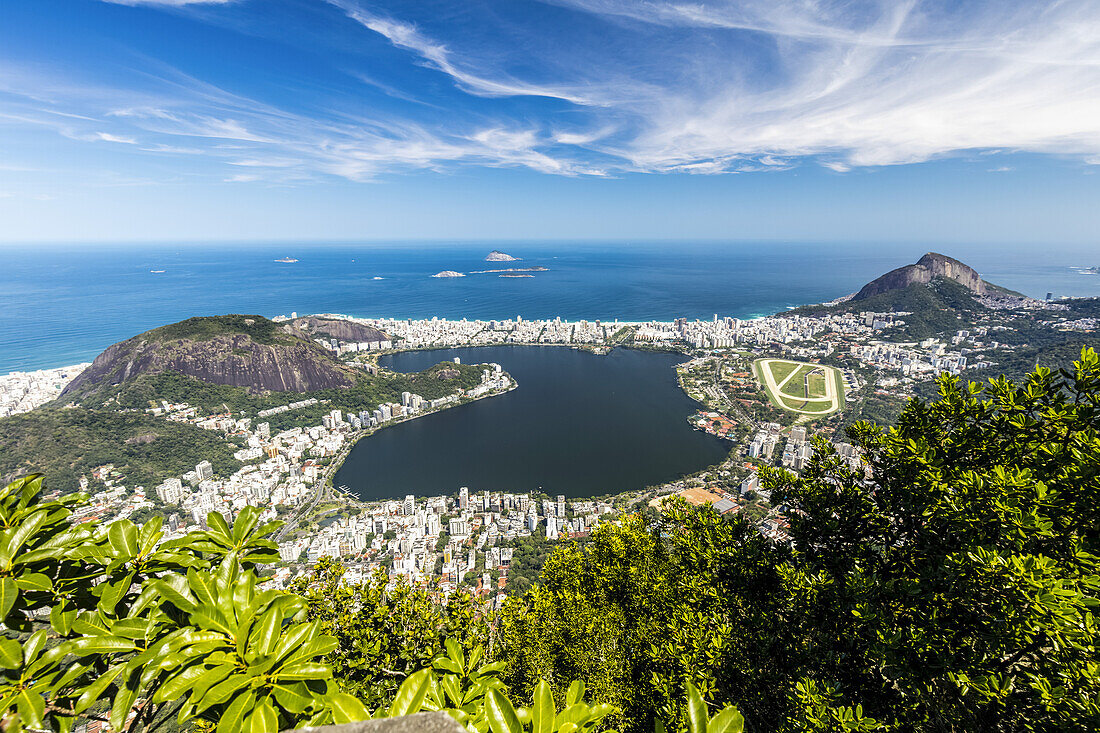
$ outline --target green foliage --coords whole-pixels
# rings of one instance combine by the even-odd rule
[[[21,649],[17,639],[0,637],[0,710],[6,730],[36,729],[69,730],[78,718],[102,719],[118,732],[140,730],[168,708],[175,712],[178,721],[206,721],[222,733],[245,730],[279,730],[326,716],[335,690],[329,668],[316,660],[333,649],[337,641],[320,635],[317,624],[294,620],[304,612],[306,602],[290,594],[256,588],[255,564],[278,558],[269,536],[280,524],[258,525],[258,509],[245,508],[231,528],[218,514],[210,514],[208,531],[163,543],[159,518],[138,527],[126,519],[97,527],[69,524],[70,507],[81,500],[76,496],[49,502],[39,501],[42,477],[36,474],[9,484],[0,494],[0,618],[6,629],[27,635]],[[48,608],[48,617],[35,613]]]
[[[218,336],[244,334],[250,337],[255,343],[268,345],[293,343],[299,339],[284,332],[279,325],[262,316],[254,315],[228,314],[230,315],[195,317],[154,329],[138,337],[147,340],[169,341],[175,340],[208,341]]]
[[[140,375],[120,385],[112,385],[92,394],[83,401],[87,404],[100,404],[112,397],[120,409],[142,410],[161,399],[174,403],[186,402],[208,413],[218,413],[227,409],[240,416],[254,416],[262,410],[309,398],[321,400],[319,404],[257,419],[268,422],[274,431],[319,424],[322,416],[335,408],[354,413],[375,408],[384,402],[400,402],[402,392],[410,391],[430,400],[451,394],[460,388],[468,389],[480,383],[482,369],[476,365],[457,365],[447,362],[418,373],[407,374],[383,371],[373,375],[358,374],[352,386],[299,393],[287,392],[272,392],[256,394],[244,388],[210,383],[171,371]],[[439,374],[445,370],[457,372],[455,376],[441,378]]]
[[[862,473],[849,470],[824,446],[801,480],[778,472],[767,478],[774,498],[799,510],[791,513],[791,535],[798,553],[787,580],[801,598],[799,637],[815,659],[816,675],[849,701],[898,727],[939,726],[946,720],[969,730],[1046,730],[1074,728],[1100,715],[1100,682],[1096,662],[1097,551],[1100,480],[1100,365],[1094,352],[1086,351],[1075,369],[1057,375],[1041,368],[1019,387],[1004,379],[964,386],[951,378],[941,379],[941,399],[933,404],[911,403],[890,433],[862,424],[850,432],[866,452],[875,490],[868,491]]]
[[[489,639],[488,620],[467,594],[455,594],[444,604],[437,603],[427,592],[400,582],[388,589],[388,577],[380,571],[361,582],[353,584],[343,581],[344,567],[328,558],[320,558],[308,578],[300,579],[293,588],[306,600],[306,618],[320,624],[320,630],[338,640],[327,659],[340,686],[375,708],[393,697],[402,679],[430,665],[433,659],[445,651],[449,642],[471,650]]]
[[[259,524],[259,510],[247,506],[232,525],[216,512],[208,516],[209,529],[164,542],[159,518],[140,526],[123,519],[105,526],[71,525],[70,512],[83,498],[74,494],[60,501],[41,501],[42,475],[32,475],[7,485],[0,493],[0,653],[0,717],[5,731],[39,730],[68,731],[80,720],[100,720],[116,731],[150,731],[174,715],[177,724],[224,733],[271,731],[412,714],[421,710],[444,710],[473,733],[594,733],[605,718],[619,712],[609,704],[585,704],[583,682],[569,684],[560,710],[546,681],[535,684],[531,707],[514,706],[500,677],[506,664],[485,660],[486,619],[476,614],[467,596],[439,608],[423,593],[401,585],[387,592],[384,575],[357,586],[340,585],[341,566],[323,561],[302,596],[258,587],[257,565],[279,558],[272,536],[281,523]],[[371,664],[405,679],[400,685],[380,685]],[[740,730],[714,721],[702,733]],[[340,673],[339,684],[322,658],[333,658]],[[347,688],[367,691],[373,698],[367,703]],[[404,674],[383,665],[404,666]]]
[[[515,706],[499,678],[501,662],[477,666],[484,650],[477,646],[469,658],[464,657],[457,645],[451,644],[447,654],[437,659],[433,666],[410,675],[399,687],[390,706],[377,709],[372,716],[370,710],[352,696],[342,693],[335,695],[331,721],[343,723],[413,714],[422,711],[445,711],[472,733],[593,733],[600,729],[601,722],[616,710],[605,704],[590,705],[584,701],[585,685],[577,681],[571,685],[560,710],[555,704],[548,685],[543,681],[537,686],[530,707]]]
[[[938,402],[910,402],[891,431],[860,422],[848,434],[864,453],[864,465],[854,469],[823,441],[801,477],[773,469],[763,472],[774,503],[787,506],[791,543],[768,542],[742,520],[721,518],[710,509],[672,506],[660,521],[640,516],[600,528],[586,549],[564,544],[547,561],[539,585],[503,611],[498,655],[509,663],[505,679],[514,690],[530,691],[544,678],[560,695],[561,679],[590,680],[598,698],[623,709],[616,722],[631,731],[651,730],[658,721],[684,730],[701,718],[689,684],[709,706],[736,705],[753,731],[1050,731],[1095,729],[1100,716],[1100,672],[1096,610],[1100,603],[1100,360],[1087,349],[1071,371],[1038,370],[1017,386],[1004,379],[969,386],[944,376]]]
[[[113,463],[124,476],[129,487],[141,485],[148,489],[165,479],[192,470],[201,460],[210,460],[218,475],[230,475],[242,465],[233,458],[234,447],[224,441],[220,435],[190,425],[173,422],[141,413],[120,413],[78,408],[39,408],[31,412],[0,419],[0,476],[14,476],[34,468],[44,473],[49,486],[65,494],[79,490],[79,478],[99,465]]]
[[[690,681],[685,684],[687,695],[687,713],[688,733],[742,733],[744,726],[744,719],[734,706],[728,706],[712,717],[708,712],[707,707],[699,691]]]
[[[556,545],[556,541],[547,540],[541,529],[528,537],[518,537],[510,542],[514,550],[509,567],[505,592],[510,596],[524,595],[537,581],[540,573],[548,557]]]
[[[508,662],[506,681],[513,690],[532,691],[539,679],[546,679],[560,696],[570,679],[585,679],[596,697],[620,709],[613,722],[629,730],[652,730],[655,723],[684,721],[684,682],[694,682],[708,699],[713,697],[719,674],[733,674],[727,651],[737,645],[739,619],[750,624],[753,611],[748,603],[732,617],[710,578],[700,575],[700,534],[716,547],[745,549],[739,563],[770,549],[765,540],[744,521],[728,523],[711,510],[695,513],[681,503],[669,511],[679,524],[675,529],[651,525],[643,515],[630,516],[620,525],[602,524],[584,549],[572,543],[562,545],[547,559],[540,583],[523,598],[511,600],[502,613],[498,656]],[[749,596],[766,595],[775,582],[764,577],[745,579]]]
[[[908,312],[912,315],[903,316],[906,325],[883,332],[887,336],[912,340],[953,333],[960,328],[965,328],[975,315],[987,311],[965,286],[948,279],[938,278],[927,284],[914,283],[906,287],[877,294],[858,301],[853,300],[833,306],[810,305],[788,312],[805,315],[869,311],[878,312]]]

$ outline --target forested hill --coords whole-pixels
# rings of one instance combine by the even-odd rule
[[[900,288],[876,293],[858,301],[854,299],[831,305],[815,305],[805,306],[789,311],[786,315],[822,315],[830,313],[857,313],[866,311],[880,313],[909,313],[904,317],[905,325],[899,335],[909,339],[920,339],[932,336],[950,334],[957,330],[968,327],[976,318],[989,310],[964,286],[949,279],[936,278],[927,283],[912,283]]]
[[[76,378],[61,395],[61,402],[102,403],[120,386],[144,376],[170,372],[209,383],[242,388],[250,392],[283,391],[301,392],[351,386],[355,383],[356,371],[342,364],[301,330],[275,323],[259,315],[228,315],[192,318],[152,330],[111,346],[98,356],[87,370]]]
[[[951,334],[958,330],[968,328],[980,317],[991,312],[990,303],[1000,308],[1022,305],[1030,300],[1019,293],[983,280],[975,270],[958,260],[936,253],[927,253],[916,263],[895,269],[866,284],[856,293],[829,304],[808,305],[789,311],[784,314],[821,315],[832,313],[907,313],[904,325],[891,334],[908,339],[920,339]]]

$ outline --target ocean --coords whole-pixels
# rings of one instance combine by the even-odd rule
[[[152,328],[201,314],[254,313],[266,316],[327,312],[366,317],[503,319],[508,317],[625,320],[731,317],[751,318],[842,296],[890,269],[916,261],[929,247],[867,244],[745,242],[607,243],[589,242],[495,241],[326,244],[280,242],[273,244],[29,245],[0,247],[0,283],[6,295],[0,303],[0,372],[64,366],[90,360],[107,346]],[[975,267],[987,280],[1035,296],[1100,296],[1100,276],[1082,275],[1069,268],[1100,264],[1082,248],[943,246],[935,248]],[[436,271],[546,266],[529,278],[503,278],[490,273],[456,278],[431,278]],[[483,258],[494,248],[523,259],[516,263],[486,263]],[[293,264],[274,261],[284,256],[298,259]]]

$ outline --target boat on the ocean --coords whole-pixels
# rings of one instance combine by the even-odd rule
[[[163,270],[150,270],[149,272],[153,274],[159,274],[164,273],[167,271]]]
[[[278,263],[295,263],[300,260],[294,258],[288,257],[284,257],[274,260],[274,261]]]

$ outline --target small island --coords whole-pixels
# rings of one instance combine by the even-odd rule
[[[506,274],[501,274],[497,277],[506,278],[533,278],[534,276],[530,274],[510,273],[504,273]]]
[[[506,273],[542,272],[548,271],[549,268],[541,266],[533,266],[535,267],[517,268],[495,269],[475,271],[471,271],[471,274],[483,274]]]
[[[435,274],[430,277],[437,278],[452,278],[465,277],[465,274],[457,271],[446,270]]]
[[[517,258],[498,250],[493,250],[485,257],[485,261],[493,262],[512,261],[517,261],[522,258]]]

